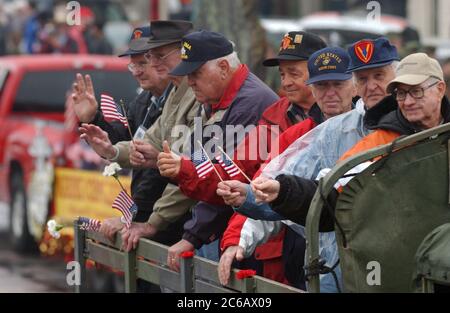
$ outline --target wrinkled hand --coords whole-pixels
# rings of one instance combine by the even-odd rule
[[[151,224],[147,223],[132,223],[129,229],[125,227],[121,230],[122,240],[122,248],[125,252],[129,252],[132,249],[136,249],[140,238],[145,237],[151,237],[155,235],[157,231]]]
[[[216,193],[223,198],[226,204],[235,207],[240,207],[245,201],[247,194],[246,184],[236,180],[229,181],[219,182]]]
[[[168,267],[174,271],[179,272],[180,268],[179,264],[179,260],[180,254],[186,251],[193,251],[194,247],[191,243],[186,240],[182,239],[177,243],[173,245],[168,249],[167,261]]]
[[[156,161],[159,151],[152,146],[152,145],[141,140],[135,140],[130,143],[130,153],[129,157],[131,165],[135,167],[147,168],[156,167]]]
[[[181,166],[181,157],[172,152],[171,151],[167,141],[164,141],[163,146],[163,152],[159,153],[157,165],[162,176],[174,179],[178,176]]]
[[[218,267],[218,272],[219,280],[222,285],[228,285],[231,269],[231,267],[234,260],[240,261],[244,259],[244,249],[237,245],[235,246],[229,246],[223,253],[220,259]]]
[[[100,226],[99,232],[109,239],[112,243],[114,241],[114,237],[117,232],[121,230],[124,226],[125,225],[121,222],[120,217],[112,217],[114,218],[109,218],[102,221],[101,228]]]
[[[261,176],[252,181],[251,186],[253,192],[255,196],[256,203],[268,203],[274,201],[278,197],[280,189],[280,183],[276,180],[271,179]]]
[[[90,123],[94,118],[97,110],[98,104],[95,98],[95,94],[93,84],[90,75],[85,75],[84,79],[80,73],[77,73],[76,77],[76,81],[73,85],[71,97],[73,101],[73,107],[75,112],[80,122],[85,123]]]
[[[103,131],[100,127],[90,124],[84,124],[79,128],[80,133],[81,131],[80,139],[85,139],[88,143],[94,150],[97,154],[105,158],[110,159],[115,156],[116,152],[108,136],[107,132]]]

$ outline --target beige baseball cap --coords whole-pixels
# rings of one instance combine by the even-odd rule
[[[418,85],[422,83],[430,77],[434,77],[440,80],[443,80],[443,72],[441,67],[437,60],[430,58],[427,54],[423,53],[415,53],[407,56],[401,60],[397,68],[396,73],[396,77],[388,84],[387,88],[387,92],[390,93],[396,88],[397,84],[401,83],[413,86]]]

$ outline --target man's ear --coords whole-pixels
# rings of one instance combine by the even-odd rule
[[[228,74],[230,72],[231,68],[227,60],[221,60],[218,64],[218,68],[219,66],[221,74],[224,73],[222,74]],[[226,78],[227,75],[225,75]]]
[[[440,98],[444,97],[446,90],[446,85],[445,81],[440,81],[437,85],[439,93]]]

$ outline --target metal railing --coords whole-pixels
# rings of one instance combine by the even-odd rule
[[[217,272],[218,263],[196,256],[189,258],[180,258],[180,272],[172,271],[166,264],[168,247],[147,239],[140,239],[137,249],[127,252],[120,250],[122,243],[120,236],[113,243],[99,233],[80,229],[77,219],[74,223],[75,237],[75,259],[80,265],[80,285],[75,286],[75,292],[84,292],[88,291],[86,276],[86,260],[91,260],[115,270],[123,271],[125,280],[125,293],[136,292],[136,282],[138,278],[180,293],[191,293],[195,292],[208,293],[303,293],[304,291],[275,281],[258,276],[249,277],[244,279],[237,279],[235,276],[238,270],[232,269],[229,282],[226,286],[220,284]]]

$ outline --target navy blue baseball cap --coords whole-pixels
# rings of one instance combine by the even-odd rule
[[[323,81],[334,80],[348,80],[352,78],[352,74],[346,73],[350,59],[348,53],[343,49],[339,47],[327,47],[312,54],[308,60],[308,64],[309,78],[306,82],[307,85]]]
[[[181,56],[182,62],[169,74],[176,76],[185,76],[195,71],[208,61],[216,59],[231,54],[233,51],[233,44],[225,37],[220,33],[209,31],[202,30],[193,32],[183,37],[182,41]]]
[[[149,50],[148,41],[151,33],[150,30],[150,26],[145,26],[141,27],[138,27],[134,29],[131,35],[130,42],[129,40],[128,50],[118,56],[120,57],[132,55],[141,54],[146,52]]]
[[[384,66],[392,63],[392,62],[400,59],[396,47],[391,44],[386,38],[382,37],[374,40],[370,39],[363,39],[353,44],[347,49],[350,56],[350,63],[347,72],[349,73],[360,70]]]

